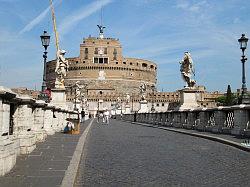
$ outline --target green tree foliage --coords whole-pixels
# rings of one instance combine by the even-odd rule
[[[237,96],[231,92],[231,88],[230,85],[228,85],[227,90],[227,92],[225,96],[221,96],[216,99],[216,102],[219,104],[217,105],[224,106],[231,106],[237,104],[238,100]]]
[[[226,96],[221,96],[217,98],[216,97],[216,102],[217,102],[219,106],[225,106],[226,100]]]
[[[226,106],[230,106],[233,105],[233,101],[234,97],[233,99],[233,94],[232,94],[230,85],[228,85],[227,90],[225,104]]]

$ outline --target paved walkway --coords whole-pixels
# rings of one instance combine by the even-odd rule
[[[186,135],[155,128],[150,128],[121,121],[111,120],[111,125],[102,125],[94,123],[88,137],[88,142],[84,149],[84,154],[82,157],[75,185],[76,187],[85,186],[200,186],[240,186],[245,187],[250,185],[250,154],[246,152],[227,145],[201,138]]]
[[[60,186],[66,171],[69,165],[77,145],[79,139],[82,134],[90,121],[87,121],[80,125],[80,134],[76,135],[57,133],[54,135],[48,137],[45,142],[37,144],[37,148],[30,154],[25,156],[17,156],[17,163],[10,173],[0,178],[0,186],[3,187],[51,187]]]

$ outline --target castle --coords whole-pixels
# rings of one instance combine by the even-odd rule
[[[76,99],[76,92],[72,90],[76,82],[84,88],[84,97],[86,100],[85,104],[91,114],[95,114],[99,110],[107,109],[112,110],[116,105],[118,100],[119,100],[122,110],[125,110],[126,95],[130,95],[130,100],[129,104],[132,112],[139,110],[140,106],[139,102],[140,100],[139,88],[142,83],[146,85],[146,99],[148,102],[148,107],[153,109],[159,112],[163,112],[167,110],[171,107],[177,106],[180,99],[180,95],[178,91],[174,92],[157,92],[156,88],[157,67],[156,63],[147,60],[128,57],[123,57],[122,52],[122,46],[119,39],[111,38],[105,38],[103,32],[103,26],[98,26],[100,30],[99,38],[90,36],[84,39],[80,46],[80,53],[78,57],[68,58],[69,63],[69,67],[65,81],[67,101],[70,103],[75,103],[80,109],[83,104],[79,96]],[[205,90],[202,86],[200,89],[198,103],[202,106],[212,107],[215,106],[215,98],[219,96],[219,93],[210,94],[205,92]],[[46,80],[47,88],[54,88],[56,60],[51,61],[47,62],[46,69]]]

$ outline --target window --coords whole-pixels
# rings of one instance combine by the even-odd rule
[[[118,64],[118,62],[115,63]]]
[[[85,57],[83,58],[88,59],[88,48],[85,48]]]
[[[107,64],[108,64],[108,58],[104,58],[104,63]]]
[[[164,103],[162,103],[162,107],[164,107]]]
[[[133,65],[132,61],[131,63],[130,61],[130,65]]]
[[[159,103],[157,103],[156,106],[159,107]]]
[[[98,54],[98,48],[95,48],[95,52],[93,53]]]
[[[107,48],[104,48],[104,54],[107,54]]]
[[[108,63],[108,58],[98,57],[94,57],[94,63],[104,64],[102,63],[108,64],[109,62]]]
[[[126,64],[126,62],[123,62],[123,64]]]
[[[142,67],[147,67],[147,64],[146,63],[142,63]]]
[[[103,58],[99,58],[99,63],[103,63]]]
[[[114,57],[114,60],[117,60],[117,49],[115,48],[113,53]]]

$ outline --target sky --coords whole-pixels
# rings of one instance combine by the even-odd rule
[[[250,39],[250,4],[248,0],[151,0],[54,0],[55,12],[61,47],[67,51],[66,57],[75,57],[79,55],[79,47],[84,37],[93,36],[98,36],[98,29],[96,25],[100,23],[101,8],[103,7],[103,23],[105,27],[105,37],[119,38],[123,48],[123,56],[146,59],[154,62],[158,65],[157,85],[158,91],[173,91],[182,89],[185,84],[181,77],[179,63],[182,59],[185,51],[190,51],[195,67],[195,78],[198,85],[204,85],[208,91],[217,91],[225,92],[229,83],[233,91],[241,87],[242,76],[241,51],[239,47],[238,40],[244,32]],[[52,40],[48,49],[48,60],[55,59],[55,46],[52,21],[49,6],[49,0],[0,0],[0,85],[8,87],[27,87],[31,89],[41,89],[43,66],[43,48],[39,37],[45,29],[51,34]],[[246,61],[247,86],[250,90],[250,61]],[[246,55],[250,57],[250,50],[247,48]]]

